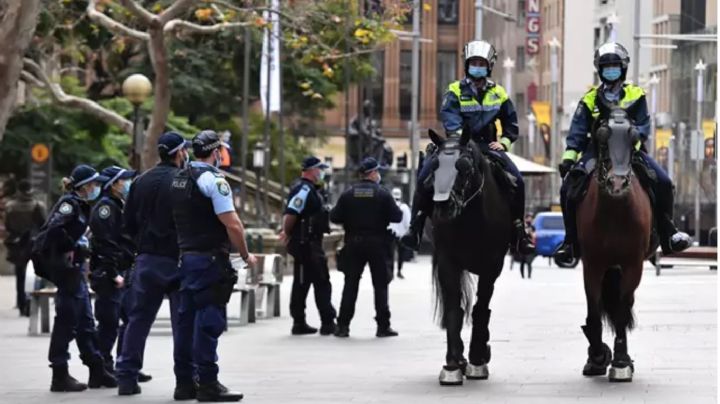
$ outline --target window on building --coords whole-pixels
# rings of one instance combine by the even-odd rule
[[[517,94],[516,92],[514,99],[512,100],[514,104],[518,118],[519,120],[527,114],[527,105],[525,105],[525,97],[524,93],[518,92]]]
[[[524,27],[526,22],[526,0],[518,0],[517,21],[517,26],[520,27]]]
[[[516,50],[516,71],[519,72],[523,72],[525,69],[525,47],[523,46],[518,46]]]
[[[706,8],[706,0],[681,0],[680,33],[688,33],[697,31],[705,28]]]
[[[411,116],[412,81],[412,52],[409,50],[403,50],[400,54],[400,70],[399,75],[400,83],[399,96],[400,98],[399,102],[400,118],[403,120],[410,120]],[[420,99],[420,92],[423,86],[419,86],[418,99]],[[419,76],[422,77],[422,65],[420,65],[420,72]],[[421,56],[419,59],[422,60]]]
[[[363,91],[362,100],[371,100],[373,104],[373,118],[379,121],[382,119],[384,104],[384,52],[380,51],[372,54],[371,58],[375,72],[371,79],[370,78],[362,88]]]
[[[438,24],[457,24],[458,20],[458,6],[459,0],[438,0],[437,10],[438,12]]]
[[[437,68],[436,91],[436,109],[439,115],[443,100],[444,93],[451,82],[458,79],[456,76],[458,57],[456,51],[438,51],[437,56]]]

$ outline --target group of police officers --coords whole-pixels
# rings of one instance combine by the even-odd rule
[[[55,205],[33,242],[32,257],[36,272],[57,285],[56,314],[48,355],[53,373],[51,392],[81,391],[87,388],[117,387],[120,395],[140,394],[139,383],[151,378],[141,373],[145,343],[152,324],[165,296],[170,302],[174,344],[175,400],[238,401],[243,395],[229,390],[218,381],[217,343],[226,325],[225,308],[238,277],[228,258],[232,248],[251,266],[257,262],[245,243],[244,227],[234,208],[230,187],[219,170],[221,140],[214,131],[199,132],[190,143],[174,131],[162,135],[157,145],[161,163],[136,178],[136,172],[112,166],[99,173],[87,165],[77,166],[65,181],[66,192]],[[342,193],[332,211],[328,208],[321,185],[327,166],[314,156],[303,160],[301,179],[290,190],[279,236],[294,259],[294,274],[290,305],[293,335],[315,334],[319,330],[306,324],[305,301],[312,285],[321,321],[320,334],[348,337],[364,265],[369,264],[373,288],[378,338],[399,335],[390,325],[388,286],[393,274],[387,258],[393,241],[387,225],[402,221],[402,213],[389,192],[382,186],[379,162],[372,158],[363,159],[359,171],[360,181]],[[513,248],[525,254],[534,248],[523,227],[524,205],[523,178],[506,153],[518,136],[517,116],[511,101],[503,88],[489,79],[496,59],[495,47],[484,41],[472,41],[465,46],[465,78],[450,84],[443,103],[442,120],[448,136],[458,136],[462,130],[471,130],[472,139],[487,153],[494,155],[517,181],[515,190],[507,195],[515,216]],[[626,49],[616,43],[605,44],[595,52],[595,66],[603,85],[587,92],[574,116],[560,172],[564,175],[571,169],[581,169],[595,154],[586,138],[596,119],[604,119],[595,99],[627,109],[642,140],[636,147],[646,164],[657,173],[656,207],[663,250],[670,252],[687,248],[692,241],[672,224],[672,181],[643,150],[642,141],[649,136],[647,106],[642,88],[624,82],[629,60]],[[345,227],[344,247],[338,257],[338,268],[346,275],[339,315],[331,303],[332,291],[322,240],[330,221]],[[433,211],[427,187],[419,186],[414,198],[412,226],[403,243],[414,248],[418,245],[425,219]],[[568,237],[557,253],[561,259],[576,257],[573,207],[563,188],[563,206]],[[80,383],[68,373],[68,344],[75,338],[82,362],[90,368],[88,384]],[[83,278],[84,262],[90,257],[90,283],[96,296],[94,323],[88,287]],[[417,179],[420,186],[432,173],[432,163],[424,164]],[[117,363],[113,366],[112,348],[117,338]],[[498,137],[494,122],[500,120],[503,134]],[[190,162],[190,146],[196,159]],[[89,226],[92,239],[85,237]]]

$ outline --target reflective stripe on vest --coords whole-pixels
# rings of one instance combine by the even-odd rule
[[[624,96],[619,103],[619,107],[623,109],[627,109],[645,94],[643,88],[630,84],[628,84],[623,87]],[[596,104],[596,99],[598,92],[598,88],[595,87],[586,93],[582,100],[591,112],[594,120],[599,116],[599,110]]]
[[[500,109],[503,102],[509,99],[506,92],[501,86],[497,85],[493,86],[485,93],[482,105],[478,103],[475,97],[469,97],[469,99],[463,99],[460,85],[461,81],[455,81],[449,85],[448,91],[452,92],[457,98],[460,104],[460,112],[467,112],[490,111],[495,111]]]

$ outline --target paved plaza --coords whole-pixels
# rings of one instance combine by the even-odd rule
[[[580,329],[586,315],[581,271],[547,267],[547,260],[538,258],[532,280],[521,279],[517,266],[511,271],[506,268],[498,282],[492,303],[491,338],[493,356],[489,381],[466,381],[462,387],[441,387],[436,380],[445,356],[445,333],[432,322],[433,301],[428,257],[422,257],[405,267],[406,280],[394,280],[389,291],[393,325],[401,334],[397,339],[376,339],[369,272],[364,277],[349,340],[317,336],[291,337],[287,307],[291,278],[286,278],[283,285],[283,318],[262,320],[247,327],[233,327],[220,339],[220,381],[245,393],[245,403],[577,403],[660,403],[689,404],[717,402],[717,356],[716,273],[704,268],[677,268],[665,271],[660,278],[648,266],[636,297],[637,328],[629,336],[629,346],[636,365],[635,381],[630,384],[609,384],[606,378],[583,378],[580,373],[586,357],[586,341]],[[143,395],[130,398],[118,397],[115,390],[96,390],[73,394],[53,394],[49,392],[50,372],[46,360],[49,337],[27,337],[27,319],[17,317],[11,308],[13,300],[13,278],[0,278],[0,402],[25,404],[58,402],[85,403],[172,403],[172,341],[166,321],[154,328],[146,349],[145,370],[153,375],[153,381],[142,385]],[[88,376],[73,345],[72,373],[83,381]],[[332,272],[333,300],[338,307],[342,285],[342,274]],[[308,299],[309,324],[320,325],[312,298]],[[469,332],[462,333],[468,347]],[[230,315],[237,304],[233,299]],[[159,315],[168,316],[165,307]],[[612,341],[606,332],[606,343]]]

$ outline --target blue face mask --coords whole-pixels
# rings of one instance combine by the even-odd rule
[[[482,78],[487,77],[488,73],[488,68],[483,66],[484,67],[476,66],[469,66],[468,71],[468,75],[474,78]]]
[[[101,192],[100,187],[96,186],[90,191],[86,198],[87,201],[93,201],[97,199],[100,195]]]
[[[130,181],[125,181],[122,188],[121,193],[124,199],[127,199],[127,197],[130,191],[131,183]]]
[[[602,69],[602,77],[606,80],[612,82],[617,80],[621,77],[622,73],[621,68],[619,67],[607,67]]]

